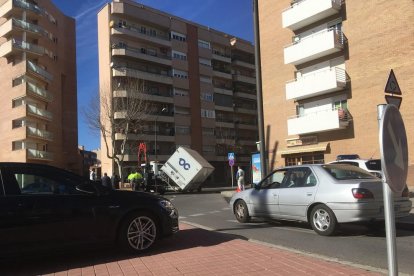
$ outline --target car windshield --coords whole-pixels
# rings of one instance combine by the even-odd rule
[[[334,164],[330,165],[326,165],[322,166],[330,175],[339,180],[360,179],[375,179],[376,177],[368,172],[364,170],[354,166],[346,164]]]

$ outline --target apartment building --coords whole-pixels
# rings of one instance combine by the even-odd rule
[[[216,169],[212,179],[217,184],[222,183],[230,184],[230,171],[227,158],[228,152],[236,152],[236,164],[248,166],[251,153],[256,151],[257,131],[257,121],[254,55],[254,48],[250,42],[131,1],[114,0],[101,9],[98,15],[98,34],[100,93],[114,98],[125,97],[126,93],[122,93],[122,84],[126,77],[144,81],[143,89],[139,92],[145,94],[145,98],[150,107],[141,131],[124,134],[115,128],[117,142],[116,147],[122,142],[123,135],[129,135],[128,141],[125,147],[127,154],[124,159],[131,168],[137,166],[137,149],[140,142],[146,143],[150,160],[166,161],[178,146],[187,146],[197,151],[209,161]],[[113,162],[102,153],[102,171],[112,172]],[[104,150],[104,143],[101,136],[101,145]]]
[[[75,31],[75,20],[62,14],[51,1],[17,0],[0,0],[0,92],[0,101],[2,105],[0,116],[0,161],[46,163],[74,171],[79,172],[81,163],[79,159],[77,139],[77,105]]]
[[[378,131],[377,105],[386,103],[384,91],[391,68],[393,70],[401,90],[403,99],[400,110],[405,123],[408,138],[409,156],[409,185],[414,185],[414,114],[412,108],[414,101],[414,69],[413,65],[414,47],[413,2],[409,0],[372,1],[332,0],[282,0],[278,1],[264,0],[259,2],[265,124],[270,126],[270,157],[276,160],[273,165],[278,166],[306,163],[319,163],[332,161],[340,154],[358,154],[364,158],[380,158]]]

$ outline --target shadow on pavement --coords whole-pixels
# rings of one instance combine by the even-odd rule
[[[79,268],[89,267],[107,263],[116,262],[135,258],[146,257],[164,253],[171,252],[199,247],[206,247],[213,246],[236,239],[247,239],[241,236],[221,233],[185,226],[181,231],[169,238],[159,240],[155,246],[149,252],[134,255],[122,253],[113,246],[81,246],[64,251],[42,252],[36,252],[36,254],[11,257],[7,257],[0,259],[0,275],[15,276],[20,275],[24,276],[50,274],[69,270]]]

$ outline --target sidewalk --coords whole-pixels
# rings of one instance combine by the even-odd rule
[[[230,275],[258,275],[262,276],[285,275],[385,275],[387,271],[369,267],[364,267],[319,257],[261,243],[247,240],[240,236],[214,232],[192,226],[181,222],[180,226],[182,230],[170,239],[161,240],[155,248],[147,254],[132,257],[119,255],[110,250],[95,250],[91,252],[83,252],[62,256],[43,257],[39,260],[16,260],[15,264],[9,262],[0,266],[0,275],[84,275],[106,275],[110,276],[115,275],[215,275],[221,276]]]

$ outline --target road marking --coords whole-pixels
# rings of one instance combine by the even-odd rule
[[[209,212],[209,214],[221,213],[220,212],[222,211],[213,211]]]
[[[186,219],[188,217],[182,216],[180,216],[179,219]]]
[[[206,214],[202,213],[200,213],[196,214],[188,215],[191,217],[203,216]]]
[[[232,208],[228,207],[224,207],[226,208],[222,208],[222,210],[230,210]]]

